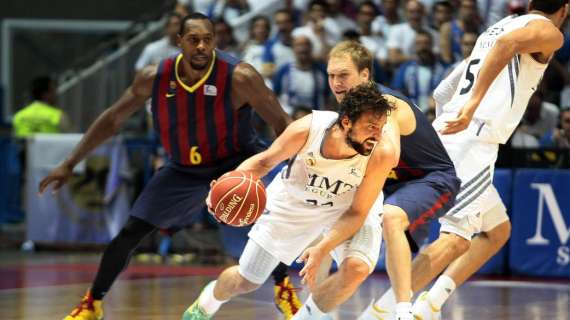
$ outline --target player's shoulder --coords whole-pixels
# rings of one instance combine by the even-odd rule
[[[315,114],[313,113],[309,113],[309,114],[304,116],[301,118],[296,120],[291,123],[290,123],[288,128],[293,131],[299,132],[304,132],[309,131],[315,118]]]
[[[255,69],[255,68],[248,63],[244,62],[239,62],[235,67],[233,72],[232,79],[233,83],[238,85],[245,84],[249,84],[253,81],[259,80],[262,78],[259,74]]]
[[[371,155],[373,162],[379,166],[387,164],[391,167],[395,167],[398,163],[399,158],[398,151],[396,147],[390,140],[387,136],[384,136],[377,144],[374,149]]]

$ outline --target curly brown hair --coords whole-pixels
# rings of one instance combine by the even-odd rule
[[[385,99],[382,94],[376,83],[370,81],[368,82],[354,87],[347,92],[340,103],[338,112],[340,113],[337,122],[341,126],[341,120],[343,116],[347,116],[351,122],[356,122],[363,113],[371,111],[376,115],[381,116],[388,115],[391,110],[395,107]]]

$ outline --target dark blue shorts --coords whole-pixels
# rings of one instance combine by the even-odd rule
[[[164,166],[154,174],[135,202],[131,211],[131,215],[139,218],[161,229],[177,229],[192,224],[199,217],[198,213],[205,207],[205,199],[209,190],[209,183],[216,177],[198,178],[194,174],[183,172],[168,166]]]
[[[399,207],[405,211],[408,217],[410,224],[408,230],[408,240],[414,240],[410,242],[412,249],[417,249],[428,236],[430,223],[444,215],[454,204],[455,197],[459,190],[460,186],[460,179],[457,177],[454,168],[446,171],[434,171],[419,179],[394,184],[384,187],[384,193],[385,199],[384,204],[388,204]]]

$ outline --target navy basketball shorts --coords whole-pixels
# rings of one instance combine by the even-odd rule
[[[198,219],[200,211],[205,207],[205,199],[208,193],[210,182],[217,177],[198,177],[194,174],[178,170],[168,166],[164,166],[154,174],[135,202],[131,211],[131,215],[141,219],[161,229],[175,229],[190,225]]]
[[[446,171],[434,171],[419,179],[402,182],[390,185],[384,188],[385,199],[384,203],[398,207],[405,211],[409,220],[409,225],[407,234],[412,250],[415,252],[418,248],[429,235],[429,229],[431,222],[443,216],[454,204],[455,197],[459,190],[460,186],[460,179],[456,176],[454,168]]]

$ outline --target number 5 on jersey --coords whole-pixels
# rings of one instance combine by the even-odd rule
[[[461,95],[463,95],[467,93],[472,89],[476,76],[475,77],[477,66],[480,62],[480,59],[474,59],[469,62],[469,63],[467,67],[465,78],[465,80],[469,82],[466,86],[461,89],[460,94]],[[478,69],[477,72],[478,74]]]

